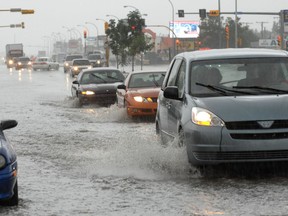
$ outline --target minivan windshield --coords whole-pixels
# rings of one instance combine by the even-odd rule
[[[201,97],[221,96],[226,95],[230,96],[233,95],[252,95],[275,94],[288,94],[288,58],[279,58],[267,57],[265,58],[255,58],[227,59],[215,60],[195,61],[190,64],[189,82],[190,86],[189,93],[194,96]]]

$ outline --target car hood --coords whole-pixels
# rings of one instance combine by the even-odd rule
[[[266,96],[250,96],[228,97],[198,98],[194,98],[194,101],[198,107],[204,108],[210,111],[219,117],[226,122],[231,121],[244,121],[263,120],[288,119],[288,95],[272,95]]]
[[[81,90],[85,90],[83,91],[89,90],[93,91],[98,92],[98,93],[104,91],[102,92],[107,92],[107,90],[110,91],[111,94],[112,92],[116,93],[117,87],[119,85],[124,83],[120,82],[115,82],[117,83],[113,83],[97,84],[87,84],[83,85],[82,83],[81,88]]]
[[[133,88],[129,88],[127,92],[128,94],[133,95],[140,95],[146,97],[158,97],[160,89],[160,86],[158,89],[158,87],[156,88],[138,88],[140,89]]]

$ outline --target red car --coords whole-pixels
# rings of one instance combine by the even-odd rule
[[[126,108],[128,116],[141,116],[156,115],[157,107],[157,101],[159,92],[165,75],[166,71],[140,71],[138,72],[131,72],[126,78],[123,85],[119,85],[116,93],[117,95],[117,103],[118,107],[122,108]]]

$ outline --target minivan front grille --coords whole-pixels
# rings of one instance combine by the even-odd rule
[[[274,120],[276,121],[271,121],[273,122],[271,126],[267,128],[265,128],[258,123],[262,121],[247,121],[229,122],[225,122],[225,124],[228,130],[242,130],[259,129],[284,129],[288,128],[288,120]]]

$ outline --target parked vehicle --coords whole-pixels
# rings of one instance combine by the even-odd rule
[[[3,132],[4,130],[12,128],[17,126],[17,121],[13,120],[5,120],[0,122],[0,128],[0,182],[0,204],[8,205],[10,206],[19,204],[18,203],[18,194],[17,173],[17,157],[15,152],[10,143]]]
[[[151,116],[156,115],[157,105],[157,100],[158,96],[166,71],[143,71],[139,72],[135,72],[131,73],[127,76],[123,85],[119,85],[116,93],[117,95],[117,101],[118,107],[126,108],[128,116],[146,116],[150,115]]]
[[[63,67],[64,69],[64,73],[65,73],[70,70],[70,65],[71,67],[72,60],[77,59],[83,58],[83,55],[78,54],[74,54],[72,55],[67,55],[65,59]]]
[[[118,85],[122,84],[125,78],[123,74],[119,70],[114,68],[105,67],[99,68],[95,68],[84,70],[79,74],[77,78],[72,84],[71,91],[72,97],[75,97],[79,99],[80,104],[84,104],[95,103],[103,105],[110,105],[115,103],[116,99],[116,90]]]
[[[24,57],[19,57],[14,59],[14,61],[15,69],[18,70],[26,68],[27,69],[32,69],[32,63],[29,57],[26,57],[22,56]]]
[[[19,57],[24,56],[23,45],[24,44],[7,44],[6,47],[6,61],[5,59],[7,67],[8,68],[13,68],[15,65],[13,59],[14,58],[15,58]]]
[[[92,67],[90,61],[87,59],[73,59],[70,68],[70,73],[72,77],[73,77],[79,74],[82,70],[87,69],[91,69]]]
[[[60,67],[58,62],[54,62],[48,57],[39,57],[33,62],[32,67],[34,71],[37,70],[48,70],[46,71],[53,70],[59,70],[59,66]]]
[[[164,144],[173,139],[178,140],[178,145],[187,148],[188,158],[190,163],[197,166],[212,164],[248,162],[288,161],[288,52],[281,50],[255,49],[218,49],[213,50],[189,52],[178,54],[172,61],[159,94],[156,122],[156,130]]]

